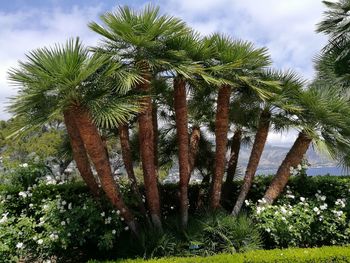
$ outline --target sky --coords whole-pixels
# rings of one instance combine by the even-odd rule
[[[140,8],[149,3],[160,6],[162,12],[181,18],[203,35],[215,32],[220,32],[231,35],[233,37],[254,42],[257,47],[265,46],[269,49],[273,62],[274,67],[280,69],[293,69],[307,80],[312,80],[314,73],[312,60],[325,44],[326,40],[325,36],[315,33],[315,26],[322,18],[324,7],[320,0],[215,0],[191,0],[145,1],[135,0],[129,1],[95,0],[0,0],[0,119],[7,119],[11,116],[5,111],[8,98],[16,94],[16,88],[8,83],[7,74],[9,69],[17,66],[19,60],[24,60],[26,53],[36,48],[65,42],[70,37],[79,36],[86,45],[94,45],[98,43],[99,37],[86,26],[89,21],[98,21],[100,15],[107,11],[113,10],[119,5],[128,5],[134,8]],[[289,143],[295,139],[296,133],[282,134],[269,133],[269,141],[281,144]]]

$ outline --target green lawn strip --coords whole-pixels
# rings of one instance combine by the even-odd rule
[[[137,263],[141,262],[154,263],[166,263],[170,262],[177,263],[225,263],[229,262],[236,263],[245,262],[243,263],[255,262],[259,263],[282,262],[312,262],[316,263],[323,262],[350,262],[350,246],[339,247],[335,246],[330,247],[312,248],[300,248],[265,250],[260,250],[237,254],[223,254],[207,257],[173,257],[147,260],[139,259],[132,259],[112,261],[108,261],[104,263]],[[89,261],[89,263],[97,263],[100,261]]]

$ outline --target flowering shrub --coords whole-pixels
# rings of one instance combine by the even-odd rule
[[[81,183],[67,183],[67,179],[44,175],[24,189],[27,184],[18,184],[14,187],[4,186],[0,189],[0,258],[6,262],[17,262],[20,258],[31,262],[35,260],[41,261],[48,260],[54,261],[58,258],[68,257],[72,259],[78,255],[91,254],[105,253],[112,250],[116,245],[119,234],[124,231],[128,231],[119,212],[110,207],[108,202],[94,200]],[[29,166],[23,166],[19,169],[33,169]]]
[[[347,213],[343,211],[346,206],[346,198],[338,199],[334,202],[329,200],[319,191],[315,194],[314,198],[295,197],[289,189],[285,198],[280,200],[276,205],[265,205],[263,200],[259,200],[258,205],[253,207],[254,215],[258,228],[263,231],[267,239],[272,246],[282,247],[295,246],[299,246],[304,247],[326,245],[345,244],[350,241],[350,225],[347,219]],[[249,200],[245,205],[249,204]]]

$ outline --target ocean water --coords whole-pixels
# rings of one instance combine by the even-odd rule
[[[307,170],[307,174],[310,176],[323,175],[349,175],[350,173],[350,171],[347,171],[340,167],[321,167],[315,168],[311,167]],[[277,171],[277,169],[259,169],[257,172],[257,174],[262,174],[266,175],[271,174],[275,174]]]

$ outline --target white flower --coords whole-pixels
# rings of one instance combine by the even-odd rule
[[[259,199],[258,202],[258,203],[263,204],[267,203],[266,202],[265,198],[261,198],[263,199]]]
[[[50,205],[45,204],[43,207],[44,210],[48,210],[49,206]]]
[[[24,164],[20,164],[19,167],[27,168],[28,166],[28,164],[26,163],[22,163]]]
[[[320,206],[321,211],[322,210],[326,210],[328,206],[325,202],[324,204]]]
[[[120,214],[120,210],[117,210],[116,214],[117,213],[119,216]]]
[[[41,239],[40,239],[36,242],[40,245],[43,244],[43,240]]]
[[[58,235],[53,233],[51,234],[50,234],[49,238],[50,236],[50,239],[54,240],[58,239]]]
[[[22,191],[18,193],[19,196],[25,198],[27,197],[27,193]]]
[[[61,223],[62,226],[66,225],[66,223],[67,222],[63,221]]]
[[[126,231],[130,230],[129,229],[129,227],[127,226],[123,229]]]
[[[32,208],[34,206],[31,202],[31,204],[29,204],[29,207]]]
[[[265,208],[263,207],[257,207],[256,213],[259,215],[261,212],[265,210]]]
[[[282,220],[285,221],[286,221],[286,218],[285,217],[281,217]]]
[[[297,166],[298,171],[299,170],[303,169],[302,168],[302,167],[299,163]]]
[[[345,206],[345,199],[337,199],[335,203],[336,205],[340,205],[343,209]]]
[[[287,212],[287,210],[283,207],[281,207],[281,212],[282,214],[286,214]]]
[[[285,196],[288,198],[293,199],[296,197],[294,195],[290,194],[289,194]]]
[[[68,203],[64,200],[61,202],[62,206],[66,205]]]
[[[67,233],[67,236],[70,237],[71,235],[71,233]]]
[[[174,208],[174,206],[171,206],[170,209],[173,210]]]
[[[116,234],[116,230],[114,228],[112,231],[112,234]]]
[[[305,198],[304,197],[300,197],[300,201],[303,202],[305,201]]]
[[[8,213],[4,213],[6,214],[3,214],[2,218],[0,220],[0,224],[6,223],[8,219],[7,217]]]
[[[16,244],[16,248],[19,249],[23,248],[24,246],[25,245],[21,242],[20,242]]]
[[[266,232],[270,233],[271,231],[271,229],[270,228],[266,228]]]
[[[250,204],[248,200],[245,200],[245,205],[247,206],[251,205]]]
[[[321,201],[325,201],[326,200],[326,196],[321,196],[320,199]]]
[[[315,212],[318,214],[320,213],[320,211],[318,207],[314,207],[313,210]]]
[[[69,203],[68,206],[68,210],[71,210],[72,208],[72,203]]]
[[[100,213],[101,216],[104,217],[105,217],[105,212]]]
[[[333,212],[337,217],[341,217],[343,215],[343,211],[338,211],[334,210]]]

